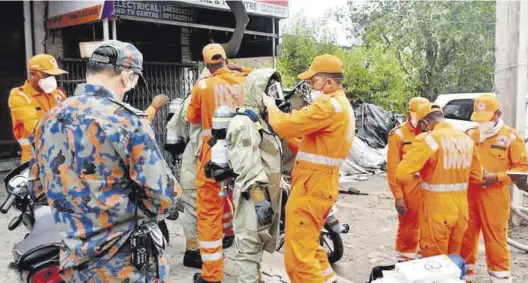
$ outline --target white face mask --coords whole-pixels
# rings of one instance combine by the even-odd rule
[[[316,90],[312,90],[311,93],[312,100],[314,100],[314,101],[323,94],[321,93],[323,92]]]
[[[138,82],[139,76],[135,74],[131,74],[129,77],[129,78],[126,83],[125,89],[125,93],[136,87],[136,86]]]
[[[415,128],[417,127],[418,121],[416,119],[416,114],[412,112],[409,113],[410,117],[410,121],[411,125]]]
[[[39,87],[46,93],[48,94],[50,93],[57,88],[57,82],[55,77],[53,76],[49,76],[49,77],[39,80],[38,83]]]
[[[479,122],[479,128],[481,133],[486,133],[492,129],[496,124],[496,122],[494,121],[488,121],[486,122]]]

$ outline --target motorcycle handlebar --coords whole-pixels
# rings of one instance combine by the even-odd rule
[[[14,194],[10,194],[8,198],[6,200],[2,205],[0,208],[0,212],[4,214],[6,214],[9,210],[14,202],[16,198],[16,195]]]

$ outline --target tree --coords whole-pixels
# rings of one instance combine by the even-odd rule
[[[352,23],[348,29],[350,36],[362,38],[362,46],[368,49],[381,47],[388,52],[394,52],[400,66],[408,77],[410,86],[414,85],[418,94],[433,101],[439,93],[462,92],[479,92],[492,90],[491,76],[494,66],[495,2],[444,1],[394,1],[368,2],[364,4],[357,4],[353,1],[349,1],[345,10],[335,14],[340,18]]]
[[[336,45],[335,40],[322,21],[311,21],[301,18],[291,26],[286,28],[285,32],[282,36],[283,54],[278,58],[277,65],[282,77],[284,86],[293,87],[297,80],[296,76],[308,68],[313,58],[318,55],[326,53],[334,55],[342,59],[344,64],[345,78],[344,82],[347,95],[354,103],[367,102],[377,104],[391,111],[404,112],[405,105],[412,94],[413,86],[408,83],[407,75],[402,70],[396,58],[395,53],[391,51],[387,52],[382,48],[371,48],[359,47],[351,49],[345,49]]]
[[[327,53],[336,55],[342,53],[342,50],[336,45],[335,40],[327,30],[323,22],[319,20],[309,21],[304,18],[298,18],[291,26],[287,26],[284,33],[281,38],[283,49],[283,53],[278,59],[277,66],[283,77],[283,82],[286,86],[293,87],[297,80],[296,75],[309,68],[311,62],[314,57],[321,54]]]

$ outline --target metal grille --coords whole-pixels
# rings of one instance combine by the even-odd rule
[[[144,76],[147,83],[148,89],[145,84],[140,82],[136,88],[128,93],[127,102],[141,110],[146,110],[152,101],[153,97],[159,94],[164,94],[173,99],[180,97],[182,98],[191,92],[193,84],[198,76],[198,65],[193,63],[174,63],[144,62],[143,67]],[[86,59],[73,59],[63,58],[59,60],[64,70],[68,71],[68,75],[62,77],[58,80],[59,86],[65,90],[68,95],[72,95],[77,85],[86,82]],[[153,128],[156,135],[157,142],[162,150],[166,139],[166,130],[168,107],[161,108],[153,122]]]

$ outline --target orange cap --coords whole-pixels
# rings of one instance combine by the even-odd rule
[[[442,108],[439,106],[435,104],[429,103],[431,102],[427,102],[422,104],[418,107],[418,108],[416,116],[416,120],[419,121],[423,119],[433,112],[439,112],[443,113]]]
[[[491,121],[496,111],[499,110],[499,103],[498,99],[490,95],[485,94],[477,97],[474,103],[474,110],[470,120],[477,122],[484,122]]]
[[[67,72],[59,68],[58,64],[56,60],[53,56],[46,54],[38,54],[31,58],[28,63],[28,69],[31,71],[40,71],[50,75],[56,76],[57,75],[67,74]]]
[[[338,58],[332,55],[324,54],[314,58],[310,67],[308,70],[298,75],[298,79],[302,80],[306,80],[310,79],[319,73],[340,73],[340,74],[344,73],[342,66],[342,61]]]
[[[217,64],[228,58],[227,57],[224,48],[219,44],[209,44],[204,47],[202,54],[203,52],[204,62],[207,64]],[[213,58],[217,56],[220,54],[221,58]]]
[[[413,97],[409,102],[408,107],[408,111],[416,113],[418,110],[419,106],[420,106],[425,103],[429,103],[431,102],[427,99],[422,97]]]

